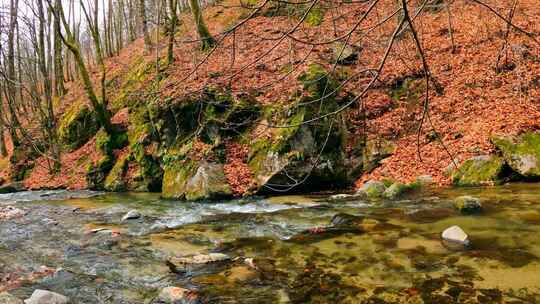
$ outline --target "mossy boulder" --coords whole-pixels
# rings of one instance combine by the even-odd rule
[[[386,187],[384,183],[380,181],[378,181],[370,180],[363,184],[357,192],[358,193],[363,193],[369,198],[381,198],[386,190]]]
[[[336,83],[321,65],[310,65],[306,72],[302,74],[299,78],[303,85],[303,89],[296,102],[286,109],[267,109],[265,119],[261,124],[279,125],[268,130],[267,136],[258,138],[251,143],[248,159],[248,165],[253,173],[260,192],[290,192],[302,189],[321,190],[331,188],[339,188],[348,184],[344,150],[344,129],[339,115],[328,115],[338,108],[336,98]]]
[[[380,161],[392,155],[396,148],[395,144],[391,141],[387,140],[383,138],[373,138],[375,139],[370,139],[366,142],[365,147],[363,161],[363,169],[365,172],[369,172],[375,169],[380,165]]]
[[[454,207],[462,213],[465,214],[469,214],[478,213],[482,211],[482,206],[479,199],[475,197],[469,196],[459,196],[461,197],[457,197],[454,201]]]
[[[501,153],[504,159],[511,169],[528,179],[540,179],[540,133],[536,132],[528,132],[519,136],[513,137],[498,137],[492,138],[492,142]]]
[[[58,129],[58,134],[60,142],[66,146],[69,150],[77,149],[85,143],[96,134],[99,128],[95,113],[86,105],[74,104],[63,116],[60,121]]]
[[[451,176],[453,184],[459,186],[476,186],[501,183],[504,179],[505,175],[505,163],[503,159],[497,156],[491,155],[482,155],[473,157],[465,161],[459,168],[454,170]]]
[[[382,196],[387,199],[395,199],[407,193],[411,192],[420,188],[421,184],[417,182],[406,184],[395,182],[384,190]]]
[[[199,162],[187,160],[165,167],[163,182],[162,195],[164,198],[183,199],[194,201],[199,200],[207,200],[225,198],[232,196],[232,190],[228,184],[221,164],[204,161]]]

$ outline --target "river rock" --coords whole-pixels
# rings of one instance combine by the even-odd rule
[[[65,304],[69,303],[69,299],[66,297],[60,294],[53,292],[45,290],[35,289],[30,298],[27,299],[23,302],[26,304]]]
[[[402,195],[406,193],[414,190],[420,187],[420,183],[416,183],[404,184],[397,182],[395,183],[394,183],[383,192],[383,197],[389,199],[395,199]]]
[[[11,206],[8,206],[4,207],[0,207],[0,220],[6,220],[14,218],[23,216],[25,213],[24,211],[18,208]]]
[[[498,184],[504,180],[504,170],[505,164],[504,160],[500,157],[492,155],[479,155],[466,160],[459,168],[452,171],[451,178],[454,185],[459,186],[477,186],[489,184]]]
[[[231,258],[227,255],[219,253],[211,253],[207,254],[202,254],[190,256],[182,257],[171,257],[167,260],[167,264],[172,272],[179,273],[184,272],[186,268],[191,267],[196,267],[211,264],[231,261]]]
[[[1,186],[0,189],[0,194],[4,194],[17,192],[24,191],[24,186],[22,182],[13,182]]]
[[[461,197],[457,197],[454,201],[454,207],[464,214],[469,214],[481,212],[482,208],[482,206],[479,199],[475,197],[469,196],[459,196]]]
[[[369,198],[376,198],[381,197],[386,189],[386,188],[383,182],[371,180],[363,184],[359,190],[357,192],[359,195],[363,193]]]
[[[506,162],[514,171],[527,178],[534,178],[532,179],[540,178],[540,132],[528,132],[519,136],[511,137],[498,137],[492,138],[492,142],[501,153]]]
[[[353,200],[364,199],[366,198],[366,194],[363,192],[358,192],[354,194],[339,194],[333,195],[328,198],[329,201],[334,202],[344,202]]]
[[[191,290],[179,287],[170,286],[163,288],[160,292],[158,296],[158,300],[163,303],[172,304],[180,303],[185,304],[198,303],[198,298],[196,292]]]
[[[442,232],[442,239],[446,241],[462,245],[468,245],[469,243],[468,235],[458,226],[453,226],[448,228]]]
[[[141,213],[136,210],[131,210],[123,216],[122,221],[125,221],[133,219],[137,219],[141,217],[142,216]]]
[[[2,292],[4,293],[0,293],[0,304],[23,304],[23,301],[12,295],[6,292]]]

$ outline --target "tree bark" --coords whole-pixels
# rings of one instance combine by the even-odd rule
[[[200,7],[199,0],[189,0],[190,5],[191,9],[195,22],[198,34],[201,41],[201,49],[204,51],[213,48],[215,44],[215,40],[211,35],[203,19],[202,12]]]

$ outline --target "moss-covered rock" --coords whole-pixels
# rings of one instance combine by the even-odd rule
[[[58,134],[60,142],[64,144],[68,149],[72,150],[81,146],[96,134],[99,128],[94,112],[90,110],[88,106],[76,103],[67,111],[66,111],[60,121],[58,128]]]
[[[108,174],[114,165],[114,158],[109,155],[104,155],[95,165],[91,164],[88,166],[87,171],[86,177],[88,185],[90,189],[100,190],[103,189],[103,184]]]
[[[505,170],[505,163],[503,159],[497,156],[482,155],[471,158],[465,161],[458,169],[454,170],[451,176],[453,184],[459,186],[476,186],[490,184],[498,184],[504,180]]]
[[[275,128],[270,128],[266,137],[260,137],[251,143],[248,159],[249,166],[254,175],[256,183],[261,192],[292,191],[306,188],[319,190],[344,186],[348,183],[344,152],[344,129],[339,115],[330,115],[337,109],[336,94],[336,83],[321,65],[310,65],[307,70],[299,78],[303,85],[303,92],[296,102],[283,113],[282,109],[265,111],[265,120],[261,124],[271,124],[280,126]]]
[[[122,191],[126,191],[127,189],[126,183],[124,179],[126,171],[128,167],[127,157],[125,156],[119,159],[114,165],[104,181],[104,186],[105,190],[118,192]]]
[[[187,160],[165,167],[163,182],[162,196],[165,198],[184,199],[193,201],[226,198],[232,196],[232,191],[226,180],[222,165],[220,164],[203,161],[198,162],[194,161]]]
[[[461,197],[457,197],[454,201],[454,207],[462,213],[465,214],[469,214],[478,213],[482,211],[482,206],[479,199],[475,197],[469,196],[459,196]]]
[[[394,143],[390,141],[383,138],[376,138],[374,139],[370,139],[366,142],[365,147],[363,161],[363,168],[364,172],[369,172],[375,169],[380,165],[380,161],[390,156],[394,153],[396,147]]]
[[[391,199],[395,199],[404,194],[411,192],[420,188],[421,184],[416,182],[407,184],[403,184],[398,182],[396,182],[391,185],[385,189],[382,195],[384,198]]]
[[[492,138],[492,142],[501,153],[507,164],[516,172],[526,178],[533,179],[540,179],[540,133],[536,132],[528,132],[516,137],[498,137]]]
[[[363,193],[369,198],[381,198],[386,190],[386,187],[383,182],[370,180],[363,184],[357,192],[358,193]]]

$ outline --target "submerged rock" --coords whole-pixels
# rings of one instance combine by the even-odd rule
[[[458,226],[453,226],[446,229],[442,232],[442,239],[449,242],[455,243],[461,245],[468,245],[469,243],[468,235]]]
[[[536,132],[528,132],[516,137],[496,137],[491,139],[496,148],[501,151],[503,157],[506,162],[514,171],[527,178],[540,178],[540,133]]]
[[[333,195],[328,198],[329,201],[334,202],[344,202],[354,200],[364,199],[366,198],[366,194],[362,192],[357,192],[359,193],[351,194],[339,194]]]
[[[131,210],[123,216],[122,221],[125,221],[133,219],[137,219],[141,217],[142,216],[140,212],[136,210]]]
[[[69,299],[66,297],[60,294],[53,292],[45,290],[36,289],[32,294],[30,298],[27,299],[23,302],[26,304],[65,304],[69,303]]]
[[[163,303],[170,304],[174,304],[178,303],[189,304],[198,303],[198,297],[195,291],[179,287],[170,286],[163,288],[160,292],[158,296],[158,301]]]
[[[462,213],[464,214],[468,214],[477,213],[482,211],[482,206],[479,199],[475,197],[469,196],[459,196],[461,197],[457,197],[454,201],[454,207]]]
[[[452,172],[451,177],[453,184],[459,186],[476,186],[488,184],[497,184],[503,181],[503,177],[505,164],[503,159],[497,156],[483,155],[473,157],[467,160],[457,169]]]
[[[369,198],[377,198],[382,197],[382,196],[386,189],[386,187],[383,182],[370,180],[363,184],[362,186],[357,192],[359,195],[363,193]]]
[[[220,253],[210,253],[208,254],[202,254],[184,257],[171,257],[167,260],[167,264],[172,272],[183,272],[186,267],[194,267],[208,265],[206,264],[222,263],[231,261],[231,257],[227,255]]]
[[[23,304],[23,301],[12,295],[6,292],[2,292],[4,293],[0,293],[0,304]]]

